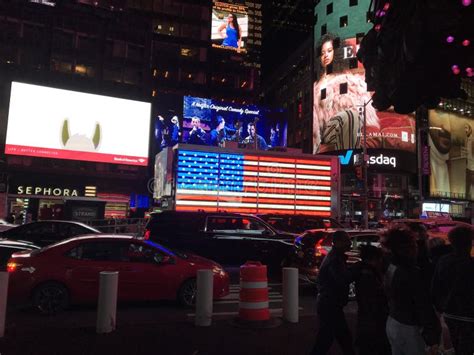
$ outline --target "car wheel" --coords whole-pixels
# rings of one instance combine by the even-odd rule
[[[69,293],[65,286],[59,283],[55,282],[47,282],[35,288],[32,299],[33,301],[33,306],[38,309],[41,313],[50,315],[51,314],[55,314],[61,312],[69,306]]]
[[[197,287],[197,283],[196,279],[192,278],[194,279],[189,279],[184,282],[181,286],[178,292],[178,300],[180,304],[186,307],[194,307],[195,303],[196,303]]]

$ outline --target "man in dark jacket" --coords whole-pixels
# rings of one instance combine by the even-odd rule
[[[429,347],[429,354],[437,354],[441,333],[441,326],[433,307],[430,302],[429,291],[426,287],[420,269],[416,266],[417,258],[417,244],[414,234],[408,229],[394,228],[387,231],[384,237],[384,242],[392,254],[391,262],[386,273],[384,282],[389,306],[389,315],[386,326],[387,336],[391,345],[393,355],[403,354],[426,355],[425,347]]]
[[[360,247],[360,256],[362,260],[354,266],[354,275],[357,305],[357,315],[356,346],[360,354],[367,355],[385,355],[390,354],[390,345],[387,338],[385,329],[388,313],[388,305],[383,286],[383,255],[381,249],[371,245],[364,245]]]
[[[333,234],[333,245],[331,250],[324,259],[321,265],[317,281],[319,294],[317,300],[317,311],[319,318],[319,331],[316,338],[316,342],[311,354],[315,355],[326,354],[332,345],[334,339],[336,339],[345,355],[354,353],[351,334],[347,324],[343,310],[348,301],[349,285],[352,279],[351,274],[347,268],[345,252],[350,249],[351,243],[349,235],[343,231],[338,231]]]
[[[449,232],[448,237],[453,248],[454,252],[445,256],[441,257],[437,265],[433,279],[432,288],[432,294],[435,306],[438,311],[442,313],[449,330],[451,339],[457,355],[470,355],[474,354],[474,259],[470,256],[474,232],[473,228],[468,226],[463,226],[455,228]]]

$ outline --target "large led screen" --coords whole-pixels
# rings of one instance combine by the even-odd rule
[[[246,52],[246,40],[248,36],[248,25],[249,21],[247,7],[243,5],[226,3],[226,2],[213,1],[212,16],[212,22],[211,39],[213,47],[236,51],[237,52]]]
[[[203,98],[187,96],[184,98],[183,117],[183,132],[182,139],[183,143],[203,145],[226,147],[230,141],[241,145],[262,150],[286,146],[287,128],[287,116],[285,110],[267,108],[259,106],[245,106]]]
[[[317,69],[317,79],[314,84],[313,129],[313,152],[318,153],[356,149],[360,149],[363,145],[363,119],[364,103],[368,103],[365,107],[367,127],[367,148],[401,150],[415,153],[416,147],[415,120],[413,115],[402,115],[390,111],[384,112],[377,112],[369,102],[371,98],[371,93],[367,91],[364,70],[355,57],[359,46],[355,37],[344,41],[328,33],[319,40],[317,48],[318,59],[316,63]]]
[[[12,82],[5,154],[51,158],[144,166],[148,164],[149,137],[151,105],[148,103],[34,85]]]
[[[438,110],[430,110],[429,115],[429,134],[428,138],[429,142],[430,166],[430,195],[433,197],[440,197],[470,200],[474,200],[474,120],[455,113]]]
[[[314,159],[267,156],[250,153],[240,154],[185,150],[179,149],[177,159],[176,182],[176,210],[203,210],[213,212],[221,211],[247,213],[274,213],[309,214],[329,217],[331,214],[331,192],[333,182],[331,178],[333,170],[331,158],[314,157]]]

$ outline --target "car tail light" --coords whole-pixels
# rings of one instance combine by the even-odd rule
[[[144,238],[145,240],[149,240],[150,238],[151,232],[150,230],[146,230],[144,234]]]
[[[324,251],[324,250],[321,244],[322,243],[322,239],[318,241],[315,245],[315,256],[322,256]]]
[[[21,264],[14,262],[8,262],[7,265],[7,272],[14,272],[18,270],[21,265]]]

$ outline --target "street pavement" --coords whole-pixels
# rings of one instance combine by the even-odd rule
[[[5,337],[0,340],[0,354],[5,355],[100,354],[168,354],[172,355],[275,354],[307,354],[312,347],[317,327],[317,320],[315,316],[315,298],[313,288],[300,287],[300,322],[295,325],[281,321],[282,309],[282,284],[277,282],[269,282],[270,311],[273,318],[280,321],[277,327],[265,329],[254,329],[237,326],[235,321],[237,316],[239,288],[238,284],[232,284],[230,294],[222,300],[215,300],[213,307],[213,321],[211,327],[195,327],[194,322],[194,310],[182,308],[173,302],[161,302],[119,305],[117,312],[117,329],[110,334],[100,335],[95,334],[96,314],[96,306],[86,306],[74,307],[62,313],[52,316],[42,316],[28,308],[8,308]],[[353,302],[348,308],[348,317],[355,319]],[[331,354],[339,354],[336,345]]]
[[[5,337],[0,339],[0,355],[51,355],[128,354],[193,355],[288,355],[299,355],[308,354],[313,346],[317,330],[316,301],[314,289],[308,285],[300,284],[299,295],[299,322],[295,324],[282,321],[282,285],[278,277],[272,277],[269,282],[269,307],[273,319],[279,321],[276,327],[260,329],[240,326],[235,322],[238,312],[239,288],[237,270],[230,270],[231,279],[230,294],[223,299],[214,301],[212,323],[211,327],[195,327],[194,322],[194,310],[182,308],[174,302],[157,302],[120,304],[117,310],[117,321],[116,330],[109,334],[95,334],[96,306],[77,306],[57,315],[49,316],[42,316],[30,308],[8,308]],[[349,302],[345,309],[350,328],[354,331],[357,311],[356,302]],[[338,346],[334,345],[329,355],[340,354]]]

